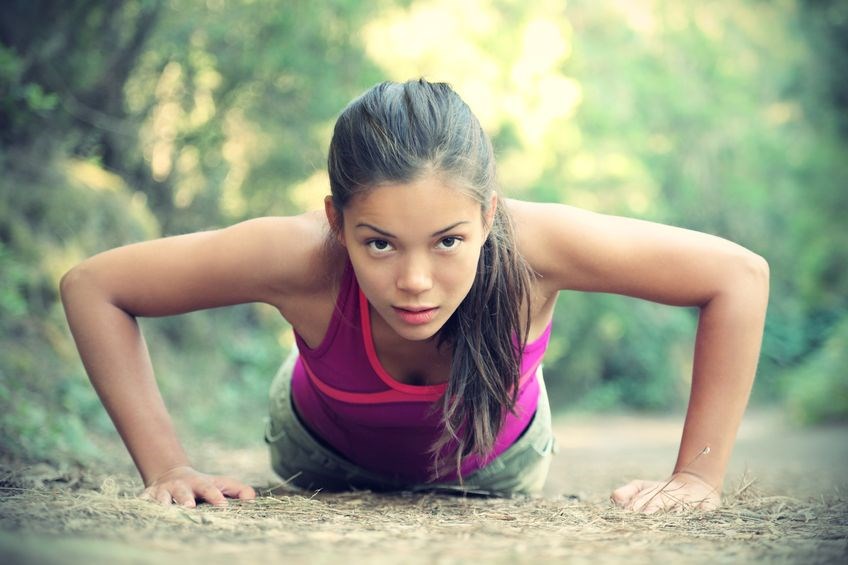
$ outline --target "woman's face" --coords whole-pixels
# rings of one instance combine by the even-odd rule
[[[360,287],[376,313],[392,330],[405,339],[418,341],[433,337],[458,307],[473,285],[479,256],[494,212],[495,196],[485,219],[481,216],[481,205],[469,195],[446,184],[436,177],[428,176],[410,183],[382,185],[352,198],[343,212],[343,227],[339,236],[347,249]],[[332,207],[328,205],[328,214],[332,214]]]

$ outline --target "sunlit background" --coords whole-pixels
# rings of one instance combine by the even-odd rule
[[[35,459],[98,457],[99,445],[116,437],[82,370],[57,299],[57,280],[71,265],[99,251],[138,240],[227,225],[253,216],[293,214],[320,206],[329,186],[324,161],[334,118],[348,101],[378,81],[421,77],[450,82],[471,106],[494,141],[503,193],[516,198],[567,203],[605,213],[633,216],[709,232],[736,241],[768,258],[772,269],[772,295],[754,403],[786,411],[801,424],[848,418],[848,235],[845,218],[848,207],[848,5],[834,0],[707,2],[692,0],[521,1],[517,0],[316,1],[126,0],[116,3],[8,1],[0,25],[0,157],[4,169],[0,183],[0,452]],[[556,410],[682,410],[688,391],[696,313],[615,296],[565,293],[560,300],[545,371]],[[291,331],[272,308],[256,305],[143,322],[163,392],[184,435],[243,445],[261,443],[261,418],[270,377],[292,343]]]

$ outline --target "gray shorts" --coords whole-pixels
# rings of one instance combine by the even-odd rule
[[[408,484],[380,476],[349,461],[308,430],[293,407],[291,399],[291,378],[298,350],[294,349],[275,376],[270,389],[270,414],[265,433],[265,441],[269,445],[272,468],[289,485],[304,489],[337,491],[354,490],[431,492],[436,491],[467,493],[497,496],[509,496],[517,494],[539,495],[547,477],[555,444],[552,429],[550,408],[541,369],[536,373],[541,387],[537,410],[529,426],[516,442],[485,467],[464,478],[462,484],[458,482]]]

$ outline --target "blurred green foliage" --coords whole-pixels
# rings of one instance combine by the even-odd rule
[[[797,420],[806,423],[843,421],[848,413],[848,376],[845,371],[848,366],[848,349],[845,345],[848,341],[848,319],[843,318],[829,336],[821,347],[811,354],[808,361],[796,369],[788,371],[783,375],[783,391],[792,414]]]
[[[694,0],[625,2],[472,0],[274,2],[221,0],[21,1],[6,2],[0,34],[0,453],[35,459],[91,458],[115,434],[80,365],[58,301],[57,280],[71,265],[99,251],[138,240],[225,225],[253,216],[296,213],[318,205],[328,189],[322,168],[334,116],[352,98],[379,80],[426,77],[452,82],[476,110],[495,141],[505,193],[520,198],[555,201],[697,229],[731,239],[767,257],[772,269],[772,295],[754,400],[784,404],[800,422],[848,419],[845,372],[848,329],[848,189],[848,5],[836,0],[788,0],[705,3]],[[605,295],[562,293],[545,370],[552,399],[559,408],[663,410],[685,406],[697,312]],[[211,436],[231,444],[260,443],[267,386],[292,337],[274,310],[251,305],[143,322],[163,393],[182,432],[192,438]]]

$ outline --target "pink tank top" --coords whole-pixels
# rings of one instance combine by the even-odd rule
[[[382,366],[376,354],[371,332],[369,305],[356,280],[349,261],[345,269],[335,311],[323,341],[314,349],[309,348],[300,336],[295,334],[299,355],[292,375],[292,395],[299,414],[311,431],[354,464],[391,479],[413,483],[427,482],[432,476],[432,456],[428,451],[441,434],[441,401],[447,385],[415,386],[396,381]],[[491,453],[485,458],[470,456],[463,461],[461,472],[464,477],[483,467],[511,446],[528,426],[536,410],[539,388],[536,373],[549,342],[551,328],[550,324],[540,337],[526,346],[522,358],[520,387],[514,414],[508,413]],[[455,480],[455,475],[443,475],[439,480]]]

